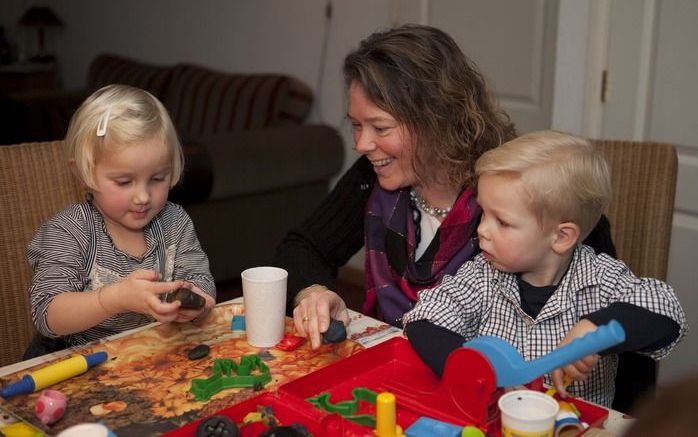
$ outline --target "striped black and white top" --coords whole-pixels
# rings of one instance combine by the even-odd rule
[[[208,258],[201,248],[191,219],[181,206],[169,202],[144,230],[147,248],[143,258],[136,258],[116,248],[107,232],[103,217],[90,201],[72,205],[43,224],[39,229],[29,245],[28,259],[34,273],[29,292],[32,317],[37,330],[45,336],[53,338],[59,337],[47,325],[47,307],[59,293],[70,292],[91,291],[121,280],[137,269],[150,269],[158,271],[164,281],[185,280],[195,285],[215,299],[216,291],[214,280],[210,272]],[[155,321],[149,315],[129,312],[115,315],[105,320],[93,328],[66,336],[64,340],[70,345],[81,345],[100,338],[140,326]]]
[[[454,276],[445,276],[438,286],[420,292],[417,304],[403,318],[404,325],[421,320],[425,320],[461,335],[468,341],[479,335],[494,335],[504,339],[516,347],[526,361],[537,358],[553,350],[581,317],[607,307],[616,302],[632,304],[672,319],[680,326],[680,334],[671,344],[648,354],[655,359],[664,358],[688,330],[685,315],[671,287],[659,280],[635,277],[625,264],[604,254],[595,255],[593,249],[587,246],[579,246],[575,251],[567,273],[535,319],[531,318],[522,308],[516,275],[497,271],[481,254],[459,268]],[[577,381],[568,388],[571,394],[610,407],[614,394],[614,382],[619,356],[610,354],[602,356],[596,367],[585,381]],[[551,380],[547,374],[545,381],[550,384]]]

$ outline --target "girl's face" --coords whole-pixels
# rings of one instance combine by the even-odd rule
[[[350,85],[348,92],[348,117],[351,123],[355,148],[359,153],[366,156],[373,165],[379,183],[382,188],[391,191],[410,186],[416,186],[417,179],[412,166],[411,145],[410,135],[405,127],[397,122],[390,114],[377,107],[367,96],[362,86],[355,82]]]
[[[150,139],[133,143],[115,150],[105,151],[95,165],[95,178],[94,203],[104,216],[107,228],[111,232],[140,232],[162,209],[167,201],[172,176],[171,153],[161,137],[157,136]]]

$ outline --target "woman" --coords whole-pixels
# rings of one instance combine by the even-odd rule
[[[473,165],[482,153],[514,137],[515,129],[508,116],[495,105],[482,75],[449,35],[436,28],[418,25],[405,26],[371,35],[346,57],[343,69],[348,95],[348,118],[351,123],[356,151],[363,155],[347,172],[320,206],[300,227],[291,231],[277,249],[275,264],[289,271],[288,296],[298,334],[309,337],[313,348],[320,346],[320,334],[328,328],[330,317],[349,323],[346,307],[340,296],[331,289],[338,269],[365,244],[366,248],[366,299],[363,309],[365,313],[399,326],[401,317],[415,303],[418,290],[436,285],[445,274],[453,274],[464,261],[472,258],[477,250],[476,233],[480,211],[475,201]]]

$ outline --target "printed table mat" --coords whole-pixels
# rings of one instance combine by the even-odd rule
[[[221,391],[204,402],[195,401],[190,389],[192,379],[212,377],[213,359],[218,358],[230,358],[239,361],[239,357],[264,351],[247,344],[243,332],[231,331],[231,320],[234,314],[241,314],[245,311],[241,304],[217,305],[204,325],[199,328],[190,323],[157,324],[127,335],[101,341],[74,352],[84,354],[105,350],[108,354],[108,360],[80,375],[50,387],[64,392],[69,398],[67,411],[62,419],[52,426],[44,426],[34,414],[34,404],[40,393],[16,396],[7,400],[0,399],[0,408],[51,435],[56,434],[67,427],[84,422],[102,422],[119,436],[143,436],[158,435],[258,394],[253,388],[237,388]],[[364,348],[357,341],[349,340],[333,345],[324,345],[312,352],[308,341],[294,351],[287,352],[274,348],[266,349],[272,358],[263,362],[270,368],[272,379],[263,390],[273,390],[281,384],[351,355]],[[206,358],[191,361],[186,354],[198,344],[208,344],[212,350]],[[0,381],[3,385],[16,381],[24,375],[46,365],[41,365],[1,377]],[[294,333],[293,320],[286,318],[286,333]]]

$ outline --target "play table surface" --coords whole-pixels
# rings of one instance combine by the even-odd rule
[[[7,400],[0,398],[0,433],[5,421],[22,420],[51,436],[70,426],[85,422],[102,422],[118,436],[152,436],[159,435],[259,394],[254,388],[233,388],[216,393],[207,401],[196,401],[190,390],[192,379],[212,377],[213,359],[220,358],[239,360],[240,356],[260,353],[270,359],[262,361],[269,367],[272,379],[262,390],[271,392],[283,384],[391,338],[403,335],[401,330],[374,319],[350,310],[351,322],[347,329],[348,341],[322,346],[313,352],[308,341],[294,351],[283,351],[274,347],[264,350],[247,345],[244,333],[231,330],[232,317],[244,313],[241,297],[217,305],[203,325],[169,323],[165,324],[155,323],[92,343],[83,347],[50,354],[0,368],[0,383],[4,385],[15,381],[30,372],[71,355],[106,351],[109,357],[107,361],[78,376],[52,386],[69,396],[68,408],[63,418],[52,426],[43,425],[34,414],[34,405],[39,393],[15,396]],[[608,418],[601,429],[588,430],[588,436],[620,436],[633,419],[611,409]],[[210,354],[202,359],[190,361],[186,354],[200,343],[210,346]],[[286,333],[294,334],[293,321],[287,317]]]

